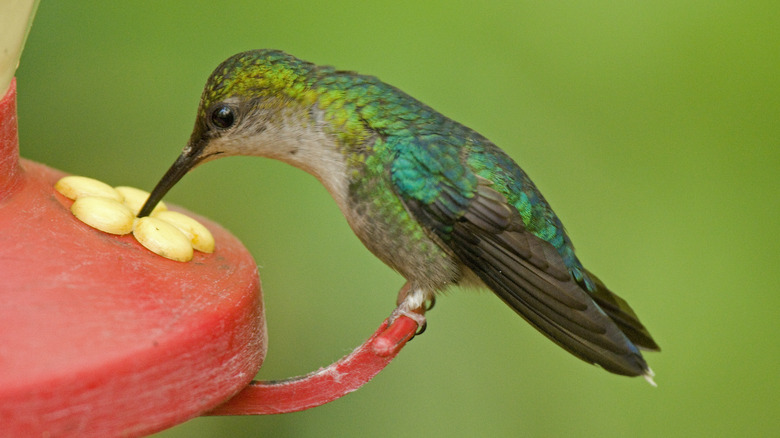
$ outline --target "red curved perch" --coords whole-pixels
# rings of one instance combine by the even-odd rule
[[[406,316],[399,316],[388,328],[388,320],[384,321],[377,331],[362,345],[336,363],[304,376],[280,381],[267,382],[253,381],[233,398],[205,415],[252,415],[273,414],[294,412],[325,404],[356,390],[371,379],[391,362],[400,350],[414,335],[417,329],[417,323]]]

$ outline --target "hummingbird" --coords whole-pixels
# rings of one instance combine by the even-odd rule
[[[209,77],[200,100],[195,125],[187,145],[151,193],[138,217],[145,216],[186,173],[202,163],[229,156],[259,156],[283,161],[314,175],[333,197],[357,237],[377,257],[405,278],[394,314],[412,316],[424,329],[424,310],[437,294],[457,285],[487,287],[532,326],[574,356],[618,375],[642,376],[654,385],[653,375],[640,350],[661,350],[629,305],[582,265],[560,220],[527,174],[500,148],[475,131],[447,117],[409,95],[375,77],[310,63],[278,50],[263,49],[239,53],[222,62]]]

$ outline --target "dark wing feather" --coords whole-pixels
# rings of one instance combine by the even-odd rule
[[[517,211],[509,205],[503,195],[490,187],[490,182],[481,178],[465,210],[459,217],[452,217],[448,226],[442,226],[442,209],[436,206],[436,202],[426,204],[418,200],[406,198],[405,202],[414,215],[436,232],[441,239],[478,277],[506,303],[537,329],[566,350],[585,361],[596,364],[613,373],[633,376],[647,374],[649,369],[641,354],[631,340],[639,340],[639,346],[652,348],[655,344],[624,302],[606,290],[593,297],[576,282],[566,269],[562,259],[554,247],[526,230]],[[609,316],[593,299],[608,306]],[[448,190],[445,184],[441,190]]]
[[[585,285],[575,280],[557,249],[526,229],[518,210],[507,202],[505,196],[494,188],[491,181],[477,176],[465,163],[468,150],[451,137],[427,135],[412,137],[394,137],[386,139],[394,155],[390,170],[395,191],[411,214],[433,234],[507,304],[541,332],[575,356],[615,373],[627,375],[650,375],[649,370],[637,346],[652,349],[657,347],[626,303],[610,292],[594,277],[595,291],[592,296]]]

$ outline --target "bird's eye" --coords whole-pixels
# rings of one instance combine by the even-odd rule
[[[211,113],[211,122],[217,127],[222,129],[226,129],[230,127],[234,124],[235,120],[235,114],[233,108],[226,105],[222,105],[215,108]]]

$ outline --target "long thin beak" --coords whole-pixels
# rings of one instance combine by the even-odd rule
[[[200,161],[200,154],[196,152],[191,148],[187,148],[176,160],[161,179],[151,193],[149,197],[137,216],[140,217],[148,216],[154,208],[171,188],[190,170]]]

